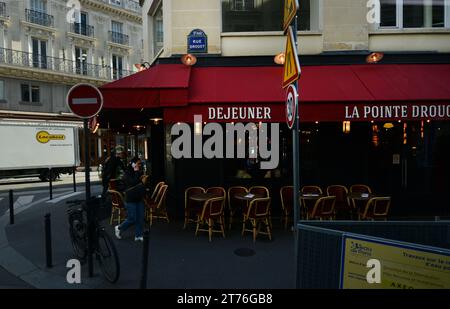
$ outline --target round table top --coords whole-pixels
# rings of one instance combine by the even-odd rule
[[[324,195],[323,194],[309,193],[300,193],[300,198],[306,200],[313,200],[318,199],[322,197],[324,197]]]
[[[251,201],[257,198],[263,198],[265,197],[261,194],[245,193],[238,193],[234,195],[235,198],[240,200]]]
[[[376,197],[376,195],[369,193],[349,193],[348,196],[350,199],[359,200],[368,200],[374,197]]]

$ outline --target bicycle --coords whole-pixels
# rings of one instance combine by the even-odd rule
[[[98,262],[103,275],[109,282],[114,283],[119,279],[120,273],[120,263],[117,251],[113,241],[100,224],[97,214],[99,203],[93,202],[92,204],[94,208],[92,211],[93,215],[93,252]],[[71,241],[75,254],[83,263],[86,259],[88,254],[88,208],[85,200],[75,200],[71,201],[67,201],[66,204],[71,204],[67,212],[68,213],[69,229]],[[81,207],[73,208],[76,206],[81,206]]]

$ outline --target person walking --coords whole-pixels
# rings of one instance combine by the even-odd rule
[[[125,204],[127,211],[127,219],[122,224],[115,227],[115,234],[118,239],[121,239],[121,233],[129,228],[130,226],[135,225],[135,241],[143,241],[144,213],[144,203],[143,201],[146,190],[145,185],[141,182],[142,170],[142,163],[139,158],[136,157],[131,160],[130,164],[127,168],[123,179],[125,186]]]
[[[103,187],[102,196],[103,200],[105,200],[107,191],[109,187],[110,180],[115,179],[120,179],[123,175],[125,168],[122,159],[124,152],[122,146],[116,146],[111,152],[110,156],[106,158],[103,166],[102,175],[102,183]]]

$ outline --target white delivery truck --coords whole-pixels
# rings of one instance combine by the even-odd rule
[[[39,177],[42,181],[48,181],[50,177],[54,180],[59,177],[61,173],[72,173],[75,167],[80,166],[78,130],[77,125],[73,125],[47,122],[30,124],[2,121],[0,124],[0,178],[30,177],[33,176]]]

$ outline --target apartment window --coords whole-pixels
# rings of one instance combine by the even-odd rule
[[[32,11],[43,13],[47,13],[47,2],[44,0],[30,0],[30,6]]]
[[[89,32],[88,14],[85,12],[79,12],[81,13],[76,13],[76,21],[74,24],[74,31],[75,33],[87,36],[94,35]]]
[[[112,31],[116,33],[123,33],[123,24],[119,22],[113,21],[111,23]]]
[[[114,55],[112,56],[113,78],[114,79],[118,79],[122,78],[123,74],[123,58],[122,56]]]
[[[4,85],[4,81],[2,80],[0,80],[0,102],[5,100]]]
[[[119,22],[113,21],[112,20],[111,27],[111,36],[110,40],[115,43],[126,45],[129,43],[128,36],[123,33],[123,24]]]
[[[276,0],[222,0],[222,10],[223,32],[242,32],[265,31],[278,31],[282,30],[284,7],[284,1]],[[318,30],[318,17],[319,1],[315,0],[299,0],[300,8],[298,23],[298,30],[304,31],[313,29]],[[311,20],[313,15],[316,20]]]
[[[38,86],[33,86],[32,84],[31,89],[31,99],[33,103],[36,102],[40,102],[40,87]]]
[[[42,68],[47,68],[47,42],[34,38],[32,38],[32,51],[33,67]]]
[[[154,41],[154,54],[155,58],[156,56],[163,47],[164,34],[163,29],[163,16],[162,5],[160,5],[155,14],[153,17],[153,26],[154,32],[153,34],[154,38],[153,43]]]
[[[21,84],[21,101],[24,102],[39,103],[40,101],[40,87],[38,86],[26,84]]]
[[[449,8],[445,4],[445,0],[380,0],[381,6],[381,16],[380,27],[412,28],[437,28],[450,27],[449,17],[447,17]]]
[[[80,47],[75,47],[75,57],[76,69],[76,73],[79,74],[87,75],[87,61],[88,53],[87,49],[79,48]]]

